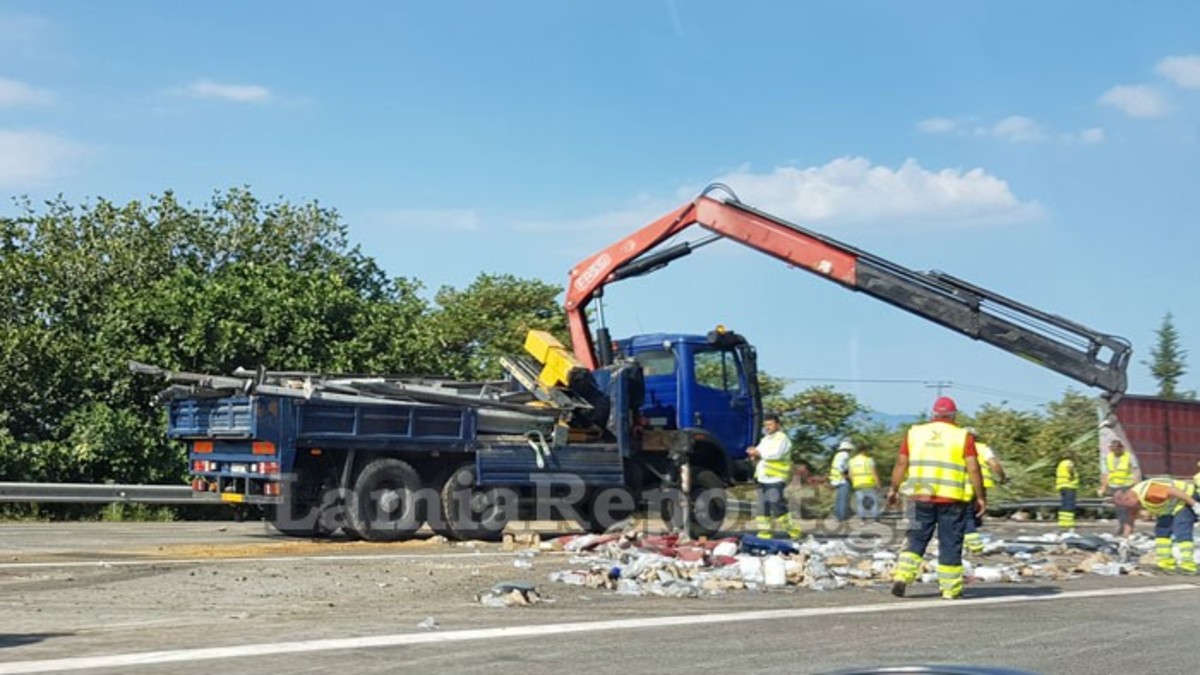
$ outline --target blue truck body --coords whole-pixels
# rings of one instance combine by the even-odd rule
[[[616,343],[624,357],[618,364],[590,373],[590,386],[602,393],[607,410],[601,433],[569,429],[556,438],[553,424],[530,436],[488,432],[480,422],[485,407],[332,396],[300,396],[265,387],[251,394],[176,396],[168,404],[168,437],[187,443],[194,489],[227,502],[265,505],[310,511],[328,501],[329,492],[366,498],[361,478],[369,466],[392,467],[396,476],[409,474],[396,460],[411,468],[421,487],[446,498],[447,482],[469,483],[463,488],[482,495],[503,487],[527,496],[540,487],[569,484],[590,495],[601,489],[622,489],[634,494],[648,488],[672,487],[679,463],[688,462],[704,473],[702,483],[725,485],[746,477],[745,447],[753,443],[760,419],[753,349],[738,335],[721,331],[706,336],[666,334],[640,336]],[[358,533],[372,539],[391,538],[392,531]],[[435,505],[417,516],[426,520],[445,505]]]

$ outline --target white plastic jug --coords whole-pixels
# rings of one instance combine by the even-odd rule
[[[764,584],[768,587],[781,587],[786,586],[787,582],[786,569],[786,564],[783,558],[777,555],[773,555],[766,558],[763,563]]]

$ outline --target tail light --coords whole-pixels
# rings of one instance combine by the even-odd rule
[[[272,482],[267,482],[263,484],[263,496],[280,496],[281,492],[281,487],[280,483]]]
[[[252,473],[265,474],[279,474],[281,470],[280,463],[278,462],[262,462],[250,465],[250,470]]]
[[[210,460],[194,460],[192,463],[192,473],[199,473],[214,472],[218,470],[218,463]]]

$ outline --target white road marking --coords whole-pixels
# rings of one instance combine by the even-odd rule
[[[0,571],[10,570],[54,568],[96,568],[146,566],[171,566],[182,565],[238,563],[275,563],[367,561],[406,560],[437,560],[470,558],[515,557],[517,552],[443,553],[417,554],[378,554],[303,556],[229,557],[201,557],[181,559],[151,559],[96,561],[77,561],[22,563],[0,563]],[[555,555],[557,552],[543,552],[538,555]]]
[[[550,624],[438,632],[410,633],[364,637],[254,644],[224,647],[201,648],[0,663],[0,675],[81,670],[100,668],[119,668],[144,665],[343,650],[437,644],[479,640],[526,638],[545,638],[552,635],[661,628],[682,626],[807,618],[838,615],[902,612],[936,608],[942,612],[979,606],[1121,596],[1196,590],[1200,587],[1188,584],[1164,586],[1071,591],[1053,595],[1004,596],[947,602],[940,599],[893,602],[836,607],[750,611]]]

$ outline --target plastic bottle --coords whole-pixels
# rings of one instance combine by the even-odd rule
[[[782,587],[787,585],[786,566],[785,562],[781,556],[773,555],[765,558],[763,562],[763,570],[764,582],[767,587]]]

